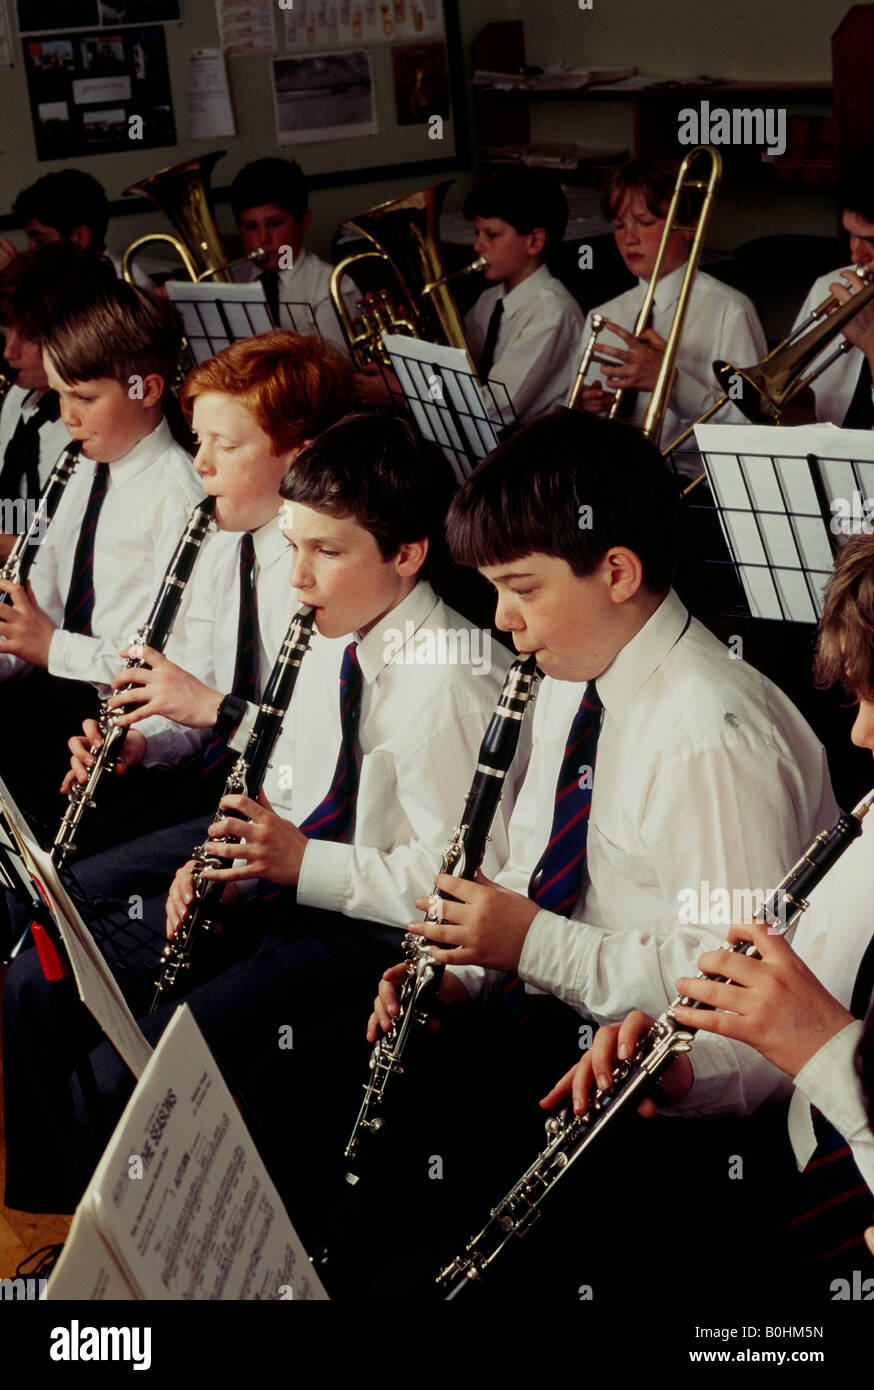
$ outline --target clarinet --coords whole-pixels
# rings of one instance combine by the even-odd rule
[[[490,830],[501,796],[504,780],[515,755],[525,711],[531,699],[538,679],[533,653],[515,660],[508,671],[498,702],[483,739],[472,784],[466,797],[462,824],[453,830],[438,872],[473,880],[484,856]],[[364,1099],[344,1155],[350,1163],[355,1160],[362,1137],[377,1134],[384,1128],[383,1107],[386,1088],[392,1076],[403,1073],[402,1059],[414,1026],[426,1024],[433,1010],[445,968],[429,955],[430,942],[408,932],[402,941],[407,967],[397,1013],[388,1032],[374,1044],[369,1061],[369,1075],[364,1087]],[[352,1170],[346,1172],[346,1181],[355,1186],[360,1177]],[[422,920],[433,923],[440,919],[429,911]]]
[[[608,1091],[596,1090],[586,1113],[576,1117],[567,1108],[546,1122],[547,1144],[527,1171],[491,1213],[489,1220],[459,1255],[437,1275],[436,1283],[448,1302],[482,1278],[510,1239],[524,1236],[541,1213],[541,1203],[568,1169],[595,1141],[620,1112],[629,1113],[645,1098],[677,1055],[690,1051],[697,1029],[679,1026],[674,1011],[678,1005],[707,1010],[710,1006],[681,995],[668,1006],[638,1044],[632,1056],[612,1069],[613,1087]],[[830,830],[820,832],[762,909],[762,920],[778,924],[780,935],[792,929],[808,906],[807,897],[862,830],[862,821],[874,802],[874,789],[848,814],[844,812]],[[721,947],[734,953],[760,958],[751,942],[740,941]],[[723,983],[727,977],[712,977]],[[702,971],[696,978],[707,978]]]
[[[83,441],[75,440],[65,447],[54,466],[40,495],[39,501],[30,524],[25,532],[18,536],[5,563],[0,568],[0,578],[24,586],[37,555],[37,548],[56,512],[66,488],[77,466]],[[0,595],[0,604],[12,604],[12,599],[8,592],[3,591]]]
[[[241,794],[257,798],[270,763],[296,683],[301,663],[313,632],[315,608],[302,604],[291,621],[263,693],[262,700],[244,751],[237,759],[226,781],[222,796]],[[205,844],[194,848],[195,863],[193,872],[194,902],[187,918],[164,948],[160,959],[161,971],[149,1013],[153,1012],[171,995],[181,975],[189,970],[196,944],[214,924],[223,883],[202,878],[203,869],[228,867],[225,858],[206,853]],[[224,835],[218,843],[239,844],[239,837]],[[236,814],[219,810],[216,815]]]
[[[161,587],[144,624],[137,631],[130,646],[150,646],[162,652],[172,630],[188,580],[209,529],[215,506],[215,497],[207,496],[194,509],[167,568]],[[122,709],[110,708],[108,698],[101,702],[97,720],[102,738],[85,784],[74,783],[68,795],[68,804],[53,842],[51,857],[59,868],[76,849],[75,836],[86,812],[95,807],[97,790],[104,776],[110,774],[117,764],[129,730],[118,725],[117,720]],[[147,665],[141,656],[129,657],[123,671]],[[128,683],[121,689],[130,690],[133,683]]]

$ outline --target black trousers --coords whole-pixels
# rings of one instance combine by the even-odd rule
[[[309,1123],[298,1123],[314,1090],[331,1071],[323,1046],[341,1054],[344,1040],[362,1037],[379,974],[399,957],[399,932],[378,924],[357,922],[330,914],[294,911],[282,900],[268,909],[260,927],[256,909],[246,912],[243,927],[261,935],[253,952],[191,990],[185,998],[233,1089],[243,1098],[265,1160],[284,1185],[283,1163],[290,1148],[306,1145]],[[102,1040],[90,1014],[72,999],[70,982],[49,983],[44,979],[35,950],[26,950],[12,965],[2,991],[7,1159],[6,1203],[27,1210],[68,1211],[75,1206],[132,1090],[134,1080],[109,1043]],[[155,1043],[175,1008],[175,1001],[140,1021],[146,1038]],[[143,999],[142,981],[124,987],[131,997]]]

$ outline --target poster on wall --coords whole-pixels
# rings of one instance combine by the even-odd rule
[[[45,160],[176,144],[164,31],[160,28],[57,35],[25,40],[23,47],[38,159]]]
[[[272,65],[277,142],[282,145],[373,135],[377,133],[376,109],[370,55],[366,49],[339,53],[325,53],[299,58],[274,59]]]
[[[294,0],[293,8],[285,10],[285,46],[287,51],[296,52],[352,43],[392,43],[443,36],[444,28],[442,0]]]
[[[181,22],[181,0],[15,0],[19,33],[22,37],[37,34],[55,34],[61,31],[76,31]]]
[[[441,42],[419,45],[397,45],[391,49],[392,56],[397,122],[399,126],[427,122],[434,114],[448,119],[451,109],[447,57],[445,44]]]

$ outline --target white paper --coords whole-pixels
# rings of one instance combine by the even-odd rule
[[[372,135],[377,135],[376,103],[370,52],[360,49],[275,59],[272,66],[274,104],[278,145],[307,143]]]
[[[874,499],[874,436],[870,432],[841,430],[830,425],[792,427],[702,425],[696,427],[696,437],[727,543],[736,563],[753,617],[814,623],[821,616],[823,592],[833,569],[832,544],[843,535],[851,534],[854,514],[860,523],[867,517],[866,499]],[[813,481],[808,455],[817,459],[816,470],[822,481],[822,502]]]
[[[261,283],[236,284],[196,283],[169,280],[165,283],[169,298],[181,312],[186,335],[197,363],[204,361],[232,342],[272,329],[273,325]]]
[[[260,55],[272,55],[277,53],[273,17],[274,6],[270,0],[217,0],[217,10],[221,48],[226,57],[240,57]]]
[[[231,1095],[188,1007],[177,1008],[120,1120],[79,1207],[83,1225],[91,1220],[123,1279],[142,1298],[153,1300],[327,1300],[327,1295],[289,1219]],[[46,1297],[86,1297],[78,1271],[87,1279],[89,1270],[72,1236]],[[94,1239],[88,1237],[89,1253],[94,1254]]]
[[[72,83],[73,100],[75,105],[89,105],[97,102],[122,101],[130,100],[132,95],[131,80],[128,75],[117,75],[119,76],[75,79]]]
[[[142,1075],[151,1051],[96,943],[64,888],[48,853],[38,846],[4,783],[0,779],[0,800],[7,824],[17,842],[26,867],[43,898],[48,904],[63,941],[73,972],[80,997],[135,1077]]]
[[[424,436],[442,446],[461,481],[470,470],[470,456],[478,461],[497,446],[498,440],[485,406],[469,356],[465,350],[397,334],[382,334],[383,339],[402,390],[418,427]]]
[[[444,31],[442,0],[293,0],[293,4],[285,9],[285,47],[288,52],[312,51],[321,47],[354,44],[394,43],[442,36]]]
[[[14,67],[14,60],[11,34],[6,4],[6,0],[0,0],[0,67]]]
[[[188,87],[188,135],[191,140],[236,135],[236,128],[229,88],[225,62],[221,49],[204,49],[191,52],[189,56]]]

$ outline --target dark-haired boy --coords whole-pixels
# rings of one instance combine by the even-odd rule
[[[35,558],[28,587],[0,581],[11,602],[0,607],[0,699],[5,719],[15,726],[18,737],[4,745],[0,770],[13,791],[26,792],[27,808],[52,816],[57,808],[57,772],[63,766],[64,732],[73,720],[95,710],[98,693],[108,687],[119,667],[119,654],[145,619],[177,541],[200,491],[187,454],[173,440],[162,410],[163,389],[175,370],[181,339],[181,323],[173,307],[148,292],[116,280],[82,307],[71,308],[54,326],[42,349],[48,385],[59,394],[61,417],[71,437],[82,441],[81,457]],[[41,757],[36,763],[30,750],[38,730]]]
[[[222,803],[251,817],[243,845],[209,844],[219,855],[245,861],[231,869],[208,871],[221,881],[261,877],[276,885],[296,885],[297,908],[321,909],[313,915],[296,911],[288,895],[241,911],[241,931],[264,936],[253,954],[191,991],[186,998],[213,1048],[256,1110],[286,1139],[287,1113],[275,1100],[295,1079],[298,1112],[314,1079],[323,1076],[314,1037],[326,1030],[331,1048],[353,1047],[371,974],[394,957],[407,905],[418,884],[431,878],[463,806],[483,734],[511,658],[503,649],[474,654],[471,625],[439,599],[424,573],[440,577],[442,522],[454,482],[444,458],[400,420],[354,415],[326,430],[295,459],[283,485],[285,531],[296,554],[291,579],[300,599],[314,606],[320,636],[301,666],[290,715],[274,754],[268,796],[281,792],[294,819],[274,814],[268,804],[232,795]],[[20,1119],[8,1127],[10,1202],[38,1209],[69,1202],[75,1181],[33,1151],[53,1153],[50,1116],[57,1115],[58,1140],[64,1143],[68,1051],[35,1071],[28,1039],[52,1037],[46,992],[33,965],[19,960],[10,973],[3,1001],[10,1058],[15,1051],[16,1097],[33,1111],[31,1092],[42,1097],[39,1128]],[[485,866],[494,871],[507,853],[506,823],[525,760],[523,749],[493,825]],[[107,1045],[91,1055],[110,1114],[130,1081]],[[357,1066],[348,1070],[346,1099],[318,1127],[327,1158],[340,1152],[323,1137],[341,1131],[358,1086]],[[167,911],[171,931],[189,910],[190,864],[176,876]],[[171,1002],[145,1022],[146,1035],[156,1038],[174,1009]],[[457,658],[440,660],[440,635],[469,638],[453,645]],[[294,1029],[293,1052],[276,1048],[281,1027]],[[285,1177],[310,1147],[283,1155]],[[107,1136],[95,1121],[94,1157]],[[152,922],[155,903],[144,904],[144,920]],[[248,722],[233,741],[243,748]],[[353,642],[323,641],[355,633]],[[219,818],[213,833],[223,834],[226,820]]]
[[[554,1079],[556,1058],[572,1049],[579,1019],[612,1022],[644,998],[657,1015],[673,997],[673,981],[723,929],[711,903],[742,890],[771,891],[811,837],[836,814],[823,749],[790,702],[760,674],[732,656],[686,609],[671,588],[677,507],[673,481],[656,449],[626,425],[563,410],[521,428],[474,471],[453,500],[447,532],[455,560],[476,566],[497,589],[496,625],[510,632],[518,651],[534,651],[545,675],[534,711],[532,757],[510,824],[510,860],[493,882],[457,883],[438,877],[437,887],[459,901],[441,903],[442,923],[409,928],[439,943],[431,953],[447,966],[442,993],[448,1005],[493,994],[473,1040],[469,1015],[446,1035],[446,1053],[435,1049],[434,1072],[455,1075],[450,1103],[433,1105],[434,1078],[419,1076],[420,1094],[429,1101],[416,1118],[418,1151],[443,1154],[445,1173],[465,1171],[461,1203],[478,1190],[480,1203],[496,1200],[538,1150],[537,1102]],[[781,1084],[772,1069],[745,1071],[741,1060],[727,1107],[744,1116]],[[396,965],[382,979],[367,1033],[371,1041],[390,1026],[402,968]],[[715,1056],[701,1078],[703,1092],[722,1085],[726,1069]],[[465,1155],[488,1144],[488,1159],[474,1178]],[[520,978],[505,1007],[500,987],[508,971]],[[477,1119],[483,1087],[489,1094],[488,1110]],[[530,1012],[528,1027],[516,1028],[514,1017]]]
[[[639,426],[643,423],[659,370],[688,260],[692,231],[675,229],[668,240],[648,326],[636,340],[633,334],[664,232],[666,216],[677,172],[669,161],[634,159],[615,172],[604,185],[600,198],[603,217],[612,222],[617,248],[638,285],[588,312],[582,343],[590,339],[592,314],[601,314],[606,320],[598,340],[598,354],[616,362],[605,370],[606,391],[598,379],[582,392],[583,408],[603,414],[612,403],[612,392],[621,387],[625,393],[619,417]],[[742,367],[761,360],[766,351],[766,341],[755,308],[745,295],[700,270],[695,275],[676,360],[676,373],[670,391],[661,440],[666,445],[693,421],[722,393],[713,371],[714,360],[724,360]],[[679,470],[695,477],[702,471],[696,455],[679,453],[676,460]],[[745,423],[745,416],[731,403],[717,417],[722,423]]]
[[[870,303],[843,328],[843,335],[852,345],[819,376],[812,386],[816,404],[815,418],[846,428],[869,429],[874,425],[874,398],[872,394],[872,370],[874,366],[874,306]],[[870,143],[857,152],[848,163],[837,186],[836,195],[843,228],[849,237],[851,264],[874,270],[874,180],[871,173],[874,148]],[[795,328],[807,320],[812,310],[832,294],[843,304],[860,289],[858,276],[842,268],[819,277],[809,291],[796,319]],[[820,356],[829,356],[835,349],[832,341]]]
[[[13,213],[23,223],[28,239],[28,248],[31,252],[42,246],[63,243],[104,255],[112,264],[117,275],[121,275],[121,257],[106,250],[105,240],[109,217],[109,205],[103,186],[91,175],[78,169],[63,169],[45,175],[18,193],[13,206]],[[16,253],[16,249],[5,237],[0,242],[0,267],[7,265]],[[133,271],[136,282],[144,288],[150,288],[153,282],[135,265]]]
[[[278,322],[279,300],[308,305],[312,308],[318,331],[329,342],[347,352],[348,348],[330,297],[330,280],[333,268],[303,245],[312,220],[306,176],[297,163],[277,157],[268,157],[245,164],[230,185],[230,200],[246,254],[263,247],[267,255],[259,265],[249,262],[234,269],[233,276],[239,282],[262,281],[269,306]],[[306,333],[308,327],[298,324],[299,331]]]
[[[104,258],[66,244],[50,245],[33,252],[22,253],[0,273],[0,321],[5,329],[4,357],[17,374],[15,383],[9,390],[0,408],[0,499],[13,504],[16,533],[24,529],[14,504],[17,498],[34,505],[53,465],[70,438],[61,418],[57,393],[49,389],[42,357],[42,342],[70,307],[80,307],[115,279],[111,268]],[[0,539],[5,554],[13,542],[11,534]]]

